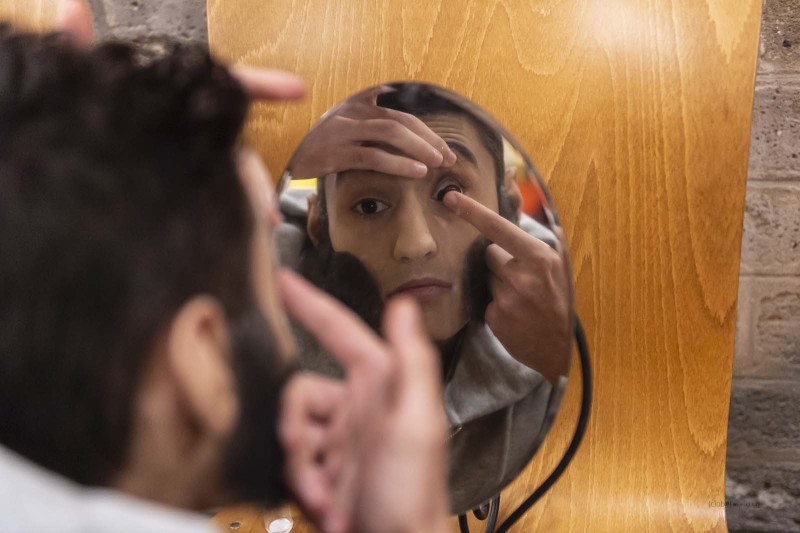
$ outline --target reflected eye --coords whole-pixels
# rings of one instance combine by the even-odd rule
[[[389,205],[379,200],[371,198],[367,198],[359,201],[353,206],[353,209],[360,214],[365,215],[373,215],[381,212],[389,208]]]
[[[463,190],[460,184],[450,178],[441,182],[434,195],[434,197],[437,201],[442,202],[447,192],[453,191],[463,193]]]

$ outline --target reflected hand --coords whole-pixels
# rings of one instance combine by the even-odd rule
[[[322,177],[328,174],[352,169],[369,170],[409,178],[420,178],[426,175],[429,167],[451,166],[456,160],[456,156],[443,140],[418,118],[410,114],[377,106],[378,95],[394,90],[389,87],[381,86],[350,99],[329,111],[302,141],[289,164],[293,177],[299,179],[303,178]],[[390,153],[385,147],[389,147],[400,153]]]
[[[384,322],[385,341],[378,337],[347,308],[290,272],[281,272],[281,290],[287,311],[307,329],[345,367],[347,376],[342,398],[326,432],[331,443],[326,461],[327,477],[315,478],[326,487],[321,491],[328,499],[316,507],[314,518],[327,532],[340,533],[347,531],[419,531],[418,523],[424,523],[426,531],[445,532],[448,508],[446,490],[446,422],[443,408],[438,355],[425,334],[418,308],[409,300],[399,299],[388,304]],[[298,488],[298,493],[317,490]]]
[[[567,373],[572,343],[572,328],[569,279],[566,258],[561,249],[556,250],[482,204],[460,193],[450,192],[444,196],[444,204],[463,219],[470,223],[492,242],[486,250],[486,261],[490,271],[490,287],[493,299],[486,309],[485,321],[497,338],[515,359],[539,372],[552,383]]]

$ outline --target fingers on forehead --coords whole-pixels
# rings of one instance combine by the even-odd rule
[[[392,109],[382,108],[382,115],[387,118],[397,121],[404,125],[424,139],[438,150],[446,150],[447,146],[443,139],[438,135],[419,118],[408,113]]]

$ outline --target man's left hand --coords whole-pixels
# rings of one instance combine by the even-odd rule
[[[230,71],[251,98],[258,101],[275,101],[295,100],[303,98],[306,93],[306,86],[300,78],[284,71],[239,65],[231,67]],[[83,46],[91,46],[94,42],[94,33],[93,14],[91,8],[86,0],[60,0],[57,29],[67,34],[76,45]]]
[[[444,204],[463,219],[470,223],[492,242],[486,250],[486,259],[490,272],[490,287],[493,299],[486,309],[485,321],[497,338],[514,358],[545,376],[552,383],[567,373],[572,342],[570,291],[566,258],[560,248],[556,250],[482,204],[458,192],[448,192],[444,199]]]

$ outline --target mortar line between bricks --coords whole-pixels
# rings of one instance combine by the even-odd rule
[[[743,450],[737,449],[732,449],[729,447],[730,452],[726,455],[726,475],[731,471],[737,471],[747,467],[753,468],[754,456],[758,456],[762,454],[773,454],[775,449],[755,447],[757,448],[748,448]],[[769,463],[769,468],[793,471],[800,471],[800,463],[790,458]],[[788,447],[785,451],[792,452]],[[728,476],[734,479],[736,476]]]
[[[792,377],[772,377],[746,376],[738,375],[733,377],[732,386],[734,388],[751,387],[756,386],[763,387],[764,385],[777,386],[782,387],[788,385],[792,386],[785,390],[790,390],[794,391],[796,389],[797,381],[796,376]]]
[[[800,283],[800,273],[770,273],[748,272],[740,272],[740,278],[756,279],[763,280],[767,280],[771,279],[785,281],[785,280],[795,278]]]
[[[765,169],[749,174],[747,178],[748,182],[772,183],[776,184],[785,183],[800,183],[800,171],[790,171],[770,169]],[[760,175],[766,175],[771,176],[768,178],[761,178]]]
[[[779,72],[777,73],[774,72],[770,73],[757,73],[756,78],[756,89],[763,83],[770,84],[796,84],[800,85],[800,73],[792,72]]]
[[[788,179],[762,179],[755,178],[751,179],[748,179],[747,186],[756,185],[770,187],[775,187],[779,186],[783,187],[794,188],[800,187],[800,179],[796,180]]]

